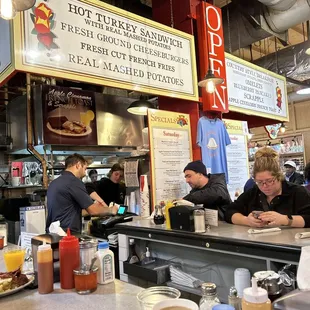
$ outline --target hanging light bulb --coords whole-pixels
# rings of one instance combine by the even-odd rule
[[[279,129],[281,133],[285,133],[286,129],[285,125],[282,121],[280,128]]]
[[[13,4],[13,0],[0,0],[0,17],[6,20],[8,20],[13,19],[16,15],[16,11]]]
[[[209,69],[208,72],[202,81],[201,80],[198,84],[199,87],[206,87],[206,91],[209,93],[214,93],[216,86],[224,82],[224,79],[219,77],[216,77],[213,72],[213,71]]]

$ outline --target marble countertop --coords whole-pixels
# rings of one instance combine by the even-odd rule
[[[22,310],[54,310],[59,309],[82,310],[124,310],[135,310],[139,309],[139,303],[136,296],[143,288],[136,286],[117,280],[113,283],[103,285],[99,285],[96,291],[87,295],[79,295],[73,290],[62,290],[59,283],[54,283],[54,292],[46,295],[40,295],[36,289],[25,289],[14,294],[0,298],[1,309]],[[0,250],[0,272],[5,271],[2,250]]]

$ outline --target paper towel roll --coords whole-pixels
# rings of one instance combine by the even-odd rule
[[[141,214],[140,212],[141,217],[149,217],[150,215],[150,210],[149,191],[148,186],[147,175],[141,175],[140,178],[140,197],[141,203],[140,201],[140,206]]]

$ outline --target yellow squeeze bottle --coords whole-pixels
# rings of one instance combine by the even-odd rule
[[[169,210],[172,207],[174,207],[174,204],[173,203],[169,201],[166,205],[165,208],[166,225],[167,230],[168,229],[171,229],[171,224]]]

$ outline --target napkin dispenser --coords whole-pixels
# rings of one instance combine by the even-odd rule
[[[194,211],[199,209],[203,210],[204,208],[201,206],[194,206],[181,205],[169,208],[169,212],[171,225],[171,229],[174,229],[188,231],[193,232],[195,231],[194,218]]]

